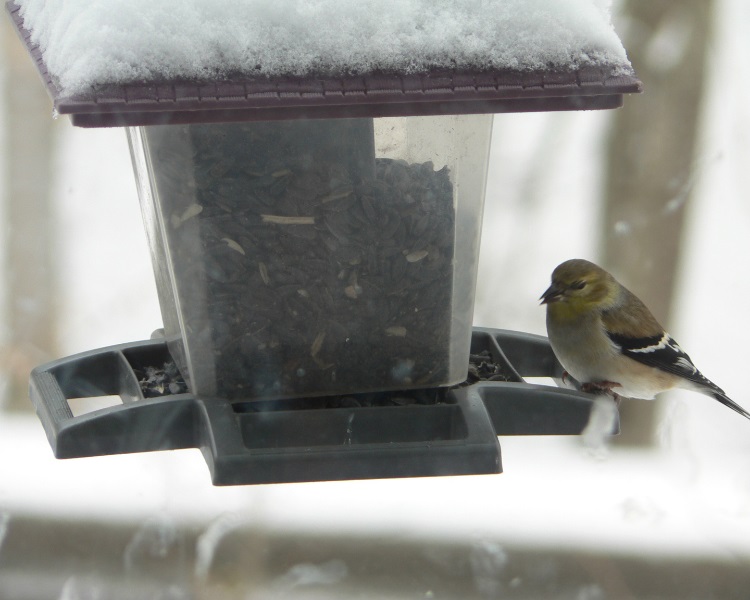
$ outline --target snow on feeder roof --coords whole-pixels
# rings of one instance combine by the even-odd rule
[[[641,88],[610,21],[609,2],[596,0],[276,0],[114,0],[108,2],[17,0],[6,5],[24,42],[35,59],[59,114],[70,114],[76,126],[108,126],[223,121],[502,112],[615,108],[622,103],[622,93],[638,92]]]

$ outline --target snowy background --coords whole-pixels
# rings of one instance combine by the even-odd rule
[[[0,415],[0,547],[3,523],[17,514],[115,520],[172,519],[200,524],[241,523],[297,531],[349,531],[398,536],[433,536],[454,539],[492,539],[505,543],[599,550],[611,549],[638,554],[703,556],[750,564],[750,423],[708,398],[686,392],[673,395],[663,418],[655,448],[586,448],[578,438],[501,438],[505,474],[495,476],[214,488],[198,450],[60,461],[54,459],[36,417]],[[600,217],[597,206],[601,144],[609,115],[593,113],[504,115],[495,117],[475,320],[477,325],[544,333],[544,314],[537,301],[557,263],[574,256],[596,260],[594,232]],[[736,67],[750,63],[750,45],[743,24],[750,23],[750,6],[742,0],[723,0],[710,58],[712,80],[703,118],[701,149],[696,161],[694,198],[681,263],[679,301],[670,329],[702,371],[746,407],[750,407],[744,379],[750,319],[748,315],[750,240],[750,72]],[[52,185],[61,233],[59,251],[64,264],[60,319],[62,355],[147,337],[162,324],[123,130],[76,130],[60,119],[57,176]],[[542,179],[534,167],[540,162],[548,167]],[[444,506],[460,507],[446,520]]]

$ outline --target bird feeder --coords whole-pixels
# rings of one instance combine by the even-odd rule
[[[31,395],[56,456],[61,458],[191,447],[202,448],[216,485],[316,480],[500,472],[499,434],[575,434],[584,429],[591,406],[590,398],[573,391],[526,384],[523,377],[562,375],[545,339],[512,332],[472,328],[480,230],[493,113],[609,109],[621,106],[624,94],[641,90],[632,70],[594,59],[573,67],[520,68],[476,66],[346,73],[249,74],[193,79],[155,77],[149,80],[109,83],[69,94],[51,72],[16,3],[6,5],[52,96],[55,110],[78,126],[126,128],[164,323],[163,334],[152,340],[96,350],[41,366],[32,373]],[[104,395],[120,396],[123,404],[79,416],[71,414],[70,399]]]

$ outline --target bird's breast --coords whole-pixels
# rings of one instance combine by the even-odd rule
[[[555,354],[565,370],[578,380],[583,382],[606,379],[606,365],[611,362],[618,349],[604,333],[600,322],[597,321],[598,315],[594,318],[587,316],[561,322],[557,319],[550,319],[548,312],[547,329],[551,345]]]

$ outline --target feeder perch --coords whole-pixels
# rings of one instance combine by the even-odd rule
[[[254,484],[305,481],[498,473],[502,471],[497,435],[576,435],[587,425],[592,403],[590,395],[575,391],[525,383],[523,377],[561,377],[562,371],[545,337],[509,331],[476,328],[472,337],[471,354],[486,356],[502,380],[476,382],[453,387],[314,398],[239,402],[180,393],[150,397],[144,374],[150,366],[168,364],[172,358],[165,340],[159,339],[104,348],[49,363],[32,371],[31,396],[57,459],[188,448],[201,448],[215,485]],[[123,404],[78,416],[72,414],[68,401],[74,398],[119,395]]]
[[[131,81],[96,85],[84,92],[68,93],[50,71],[16,4],[8,1],[7,10],[47,86],[58,114],[69,116],[76,127],[126,127],[164,322],[164,337],[89,352],[41,366],[32,373],[31,395],[57,458],[196,447],[202,448],[216,485],[501,472],[498,435],[581,433],[591,408],[591,398],[571,390],[526,384],[523,377],[561,375],[545,339],[516,333],[471,328],[492,114],[511,112],[609,109],[621,106],[624,94],[641,91],[630,65],[591,61],[574,67],[526,68],[435,68],[420,72],[376,71],[345,76],[317,72],[302,76],[240,74],[232,78]],[[160,368],[169,363],[180,381],[156,398],[140,384],[145,369]],[[466,380],[470,356],[482,351],[498,366],[501,381]],[[73,417],[70,399],[117,395],[123,404]]]

